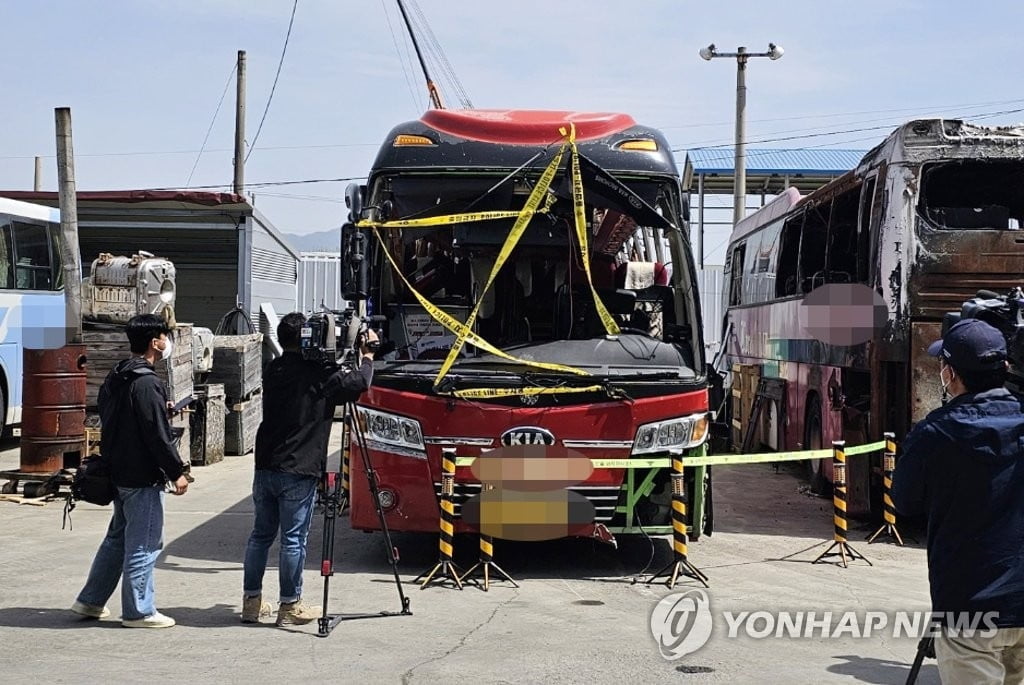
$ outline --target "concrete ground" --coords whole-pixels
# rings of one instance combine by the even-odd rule
[[[405,585],[414,615],[342,622],[328,638],[318,638],[316,624],[287,630],[239,623],[243,549],[251,526],[251,455],[193,469],[196,480],[186,497],[167,497],[165,548],[156,572],[158,607],[179,622],[172,630],[125,630],[119,625],[119,594],[110,600],[111,618],[100,621],[79,620],[67,610],[79,590],[109,519],[110,509],[81,504],[73,514],[73,530],[61,530],[61,503],[40,507],[0,501],[0,652],[5,682],[135,682],[165,678],[194,683],[295,682],[324,678],[349,682],[621,683],[625,682],[820,683],[903,683],[918,641],[877,633],[869,638],[728,638],[719,611],[814,610],[818,612],[924,610],[928,608],[925,554],[920,545],[865,544],[866,530],[851,530],[850,541],[875,564],[856,563],[847,568],[811,563],[832,535],[831,502],[803,494],[801,480],[792,472],[775,473],[767,464],[715,469],[716,532],[690,544],[690,560],[710,577],[714,632],[705,647],[674,662],[663,658],[649,628],[651,611],[670,589],[633,582],[642,569],[657,570],[671,558],[665,539],[623,541],[618,551],[588,540],[525,544],[496,542],[496,561],[519,581],[519,590],[496,583],[489,592]],[[337,537],[338,573],[331,582],[330,607],[336,612],[376,612],[401,608],[380,535],[350,531],[342,518]],[[436,562],[436,538],[395,534],[401,553],[401,575],[406,582]],[[315,519],[307,561],[305,600],[319,604],[324,587],[319,574],[321,526]],[[456,539],[457,561],[471,563],[477,552],[474,538]],[[0,453],[0,471],[17,467],[16,444]],[[927,661],[918,683],[938,683],[935,661]],[[273,549],[266,587],[276,589],[276,553]],[[688,578],[675,591],[696,587]]]

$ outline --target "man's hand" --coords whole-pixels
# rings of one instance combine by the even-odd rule
[[[374,358],[374,354],[369,348],[369,343],[378,342],[379,338],[373,329],[368,328],[363,335],[360,348],[360,352],[363,357],[367,357],[372,360]]]
[[[185,475],[181,475],[173,484],[174,489],[172,494],[179,496],[184,495],[187,491],[189,485],[189,481]]]

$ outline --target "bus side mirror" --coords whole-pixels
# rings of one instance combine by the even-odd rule
[[[355,183],[351,183],[347,185],[345,192],[345,203],[349,211],[349,221],[356,223],[362,218],[364,193],[365,187]]]
[[[358,230],[352,222],[347,222],[341,226],[341,295],[346,300],[366,300],[368,295],[369,278],[367,256],[368,237],[365,231]]]

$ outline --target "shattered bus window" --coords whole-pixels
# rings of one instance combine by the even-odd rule
[[[966,159],[926,165],[923,171],[919,210],[924,218],[936,227],[951,229],[980,229],[1019,230],[1024,219],[1024,162],[1017,160]]]

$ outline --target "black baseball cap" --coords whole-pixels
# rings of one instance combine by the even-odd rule
[[[957,370],[964,371],[993,371],[999,369],[1007,358],[1005,337],[998,329],[978,318],[963,319],[949,328],[943,338],[935,341],[928,348],[928,354],[943,359]]]

